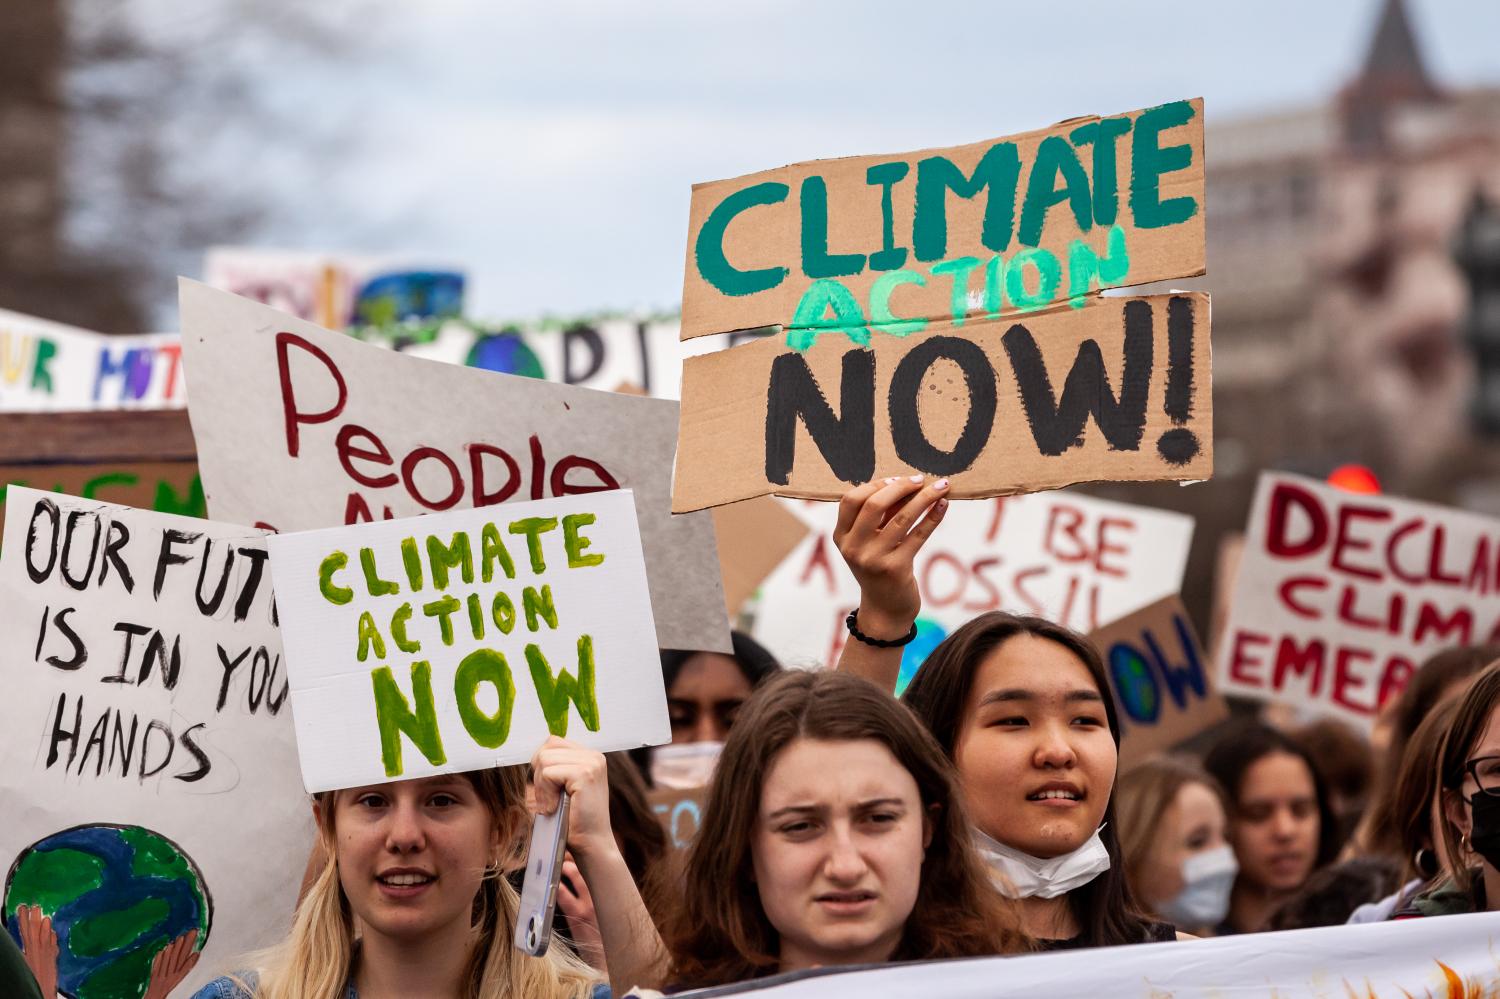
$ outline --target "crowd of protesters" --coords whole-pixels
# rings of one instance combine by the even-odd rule
[[[391,996],[579,997],[676,992],[821,967],[1123,945],[1480,911],[1500,905],[1500,647],[1452,648],[1433,656],[1382,714],[1373,740],[1325,722],[1287,729],[1245,714],[1200,752],[1161,756],[1119,773],[1120,722],[1099,654],[1086,639],[1046,620],[991,611],[961,626],[930,654],[900,698],[893,697],[903,649],[921,605],[912,560],[947,512],[946,482],[900,480],[863,485],[844,497],[834,538],[862,591],[837,670],[786,669],[749,637],[735,633],[733,654],[663,651],[661,664],[674,741],[666,747],[608,757],[553,736],[529,765],[323,792],[312,800],[319,838],[288,938],[203,988],[202,999],[384,999]],[[534,814],[551,814],[565,791],[571,799],[555,941],[541,958],[513,948],[522,848]],[[647,803],[650,787],[705,787],[702,824],[691,846],[676,854]],[[4,994],[36,995],[29,973],[46,980],[47,920],[23,911],[23,951],[0,954]]]

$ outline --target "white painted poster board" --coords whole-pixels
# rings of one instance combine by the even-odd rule
[[[604,752],[669,742],[670,731],[635,514],[629,491],[620,490],[272,537],[269,544],[278,587],[304,783],[310,792],[527,762],[550,732]]]
[[[0,411],[72,411],[123,408],[179,408],[185,404],[185,385],[180,363],[180,336],[172,333],[112,336],[0,309]]]
[[[190,412],[210,514],[216,519],[293,531],[616,488],[633,489],[660,647],[730,651],[728,627],[711,516],[672,517],[670,493],[678,407],[674,402],[596,391],[406,357],[365,345],[249,300],[185,280],[180,285],[185,362],[195,381]]]
[[[1489,643],[1500,636],[1500,521],[1452,508],[1387,496],[1349,493],[1305,477],[1264,472],[1258,481],[1227,624],[1218,648],[1219,688],[1225,693],[1287,703],[1307,711],[1326,714],[1369,728],[1381,704],[1398,695],[1423,659],[1447,646]]]
[[[944,520],[917,557],[915,571],[922,598],[917,637],[903,659],[902,687],[928,652],[946,635],[979,613],[992,610],[1041,615],[1085,634],[1180,590],[1194,523],[1187,515],[1092,498],[1072,492],[1054,491],[1003,498],[952,502]],[[783,500],[815,530],[763,583],[753,633],[784,662],[803,665],[835,663],[847,636],[843,618],[859,603],[859,589],[832,539],[838,504]]]
[[[15,933],[18,906],[41,900],[59,935],[59,985],[72,996],[137,995],[144,991],[151,960],[169,941],[195,929],[202,959],[175,995],[188,995],[234,957],[275,942],[287,932],[313,835],[308,799],[299,785],[288,691],[262,532],[11,486],[5,511],[7,543],[0,564],[0,679],[0,733],[5,734],[5,778],[0,785],[0,870],[6,870],[4,922]]]
[[[875,999],[935,995],[950,999],[1030,999],[1035,996],[1104,997],[1111,999],[1321,999],[1356,996],[1368,999],[1415,997],[1455,999],[1493,995],[1497,978],[1496,953],[1500,943],[1500,913],[1477,914],[1106,948],[1088,951],[910,963],[841,972],[831,968],[802,973],[791,981],[754,982],[713,992],[717,995],[752,995],[766,999],[822,999],[847,996]]]

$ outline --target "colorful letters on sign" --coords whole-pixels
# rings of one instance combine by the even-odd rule
[[[1299,476],[1265,472],[1258,482],[1227,625],[1218,652],[1220,688],[1226,693],[1285,702],[1370,726],[1379,707],[1399,693],[1423,659],[1444,647],[1500,641],[1500,521],[1442,506],[1377,495],[1351,494]]]
[[[625,750],[670,739],[644,566],[630,492],[619,490],[273,537],[269,542],[278,586],[304,782],[313,791],[527,761],[549,732],[601,750]]]
[[[682,337],[776,325],[809,332],[803,347],[817,330],[873,327],[896,337],[921,332],[929,321],[1029,312],[1065,303],[1078,306],[1100,289],[1202,274],[1205,268],[1203,101],[1186,100],[1121,115],[1075,119],[1042,130],[960,147],[802,163],[739,178],[695,185],[691,202],[683,299]]]
[[[152,334],[133,336],[109,336],[0,309],[0,412],[181,407],[185,401],[185,383],[181,368],[181,342],[176,334]]]
[[[913,566],[923,602],[916,637],[902,657],[901,689],[936,643],[977,614],[993,610],[1042,615],[1085,634],[1180,590],[1193,530],[1193,521],[1184,515],[1061,492],[952,504],[942,526],[920,551]],[[843,619],[859,603],[859,589],[831,538],[838,511],[834,505],[782,501],[815,529],[763,583],[753,633],[786,663],[836,663],[847,634]]]

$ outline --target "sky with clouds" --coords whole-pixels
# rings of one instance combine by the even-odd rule
[[[279,100],[349,125],[357,139],[324,177],[287,178],[284,195],[295,208],[258,237],[263,244],[410,254],[464,265],[471,278],[470,312],[490,319],[611,309],[674,308],[680,291],[690,185],[808,159],[967,143],[1090,113],[1112,113],[1191,96],[1204,96],[1208,122],[1319,103],[1357,70],[1377,13],[1378,0],[1197,0],[929,3],[763,0],[754,4],[644,0],[634,3],[361,0],[347,26],[354,52],[323,66],[316,59],[266,60],[264,84]],[[1411,0],[1409,7],[1432,72],[1447,87],[1500,84],[1500,4],[1490,0]]]

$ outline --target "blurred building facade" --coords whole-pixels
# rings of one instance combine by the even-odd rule
[[[1208,136],[1209,282],[1214,294],[1215,397],[1225,474],[1279,466],[1319,474],[1347,460],[1368,464],[1393,492],[1453,499],[1457,464],[1475,456],[1468,415],[1475,374],[1461,333],[1469,293],[1452,251],[1477,190],[1500,196],[1500,89],[1449,91],[1433,78],[1402,0],[1384,0],[1360,73],[1325,106],[1211,127]]]
[[[1403,0],[1381,0],[1359,73],[1323,105],[1207,125],[1208,275],[1187,285],[1213,292],[1215,471],[1213,481],[1185,489],[1161,485],[1102,486],[1092,492],[1190,512],[1199,522],[1184,595],[1200,625],[1207,624],[1216,556],[1223,538],[1243,529],[1258,472],[1275,468],[1320,476],[1349,461],[1375,469],[1387,492],[1471,507],[1500,516],[1500,448],[1473,435],[1469,418],[1476,377],[1462,328],[1470,296],[1453,247],[1478,190],[1500,199],[1500,89],[1449,90],[1430,68]]]

